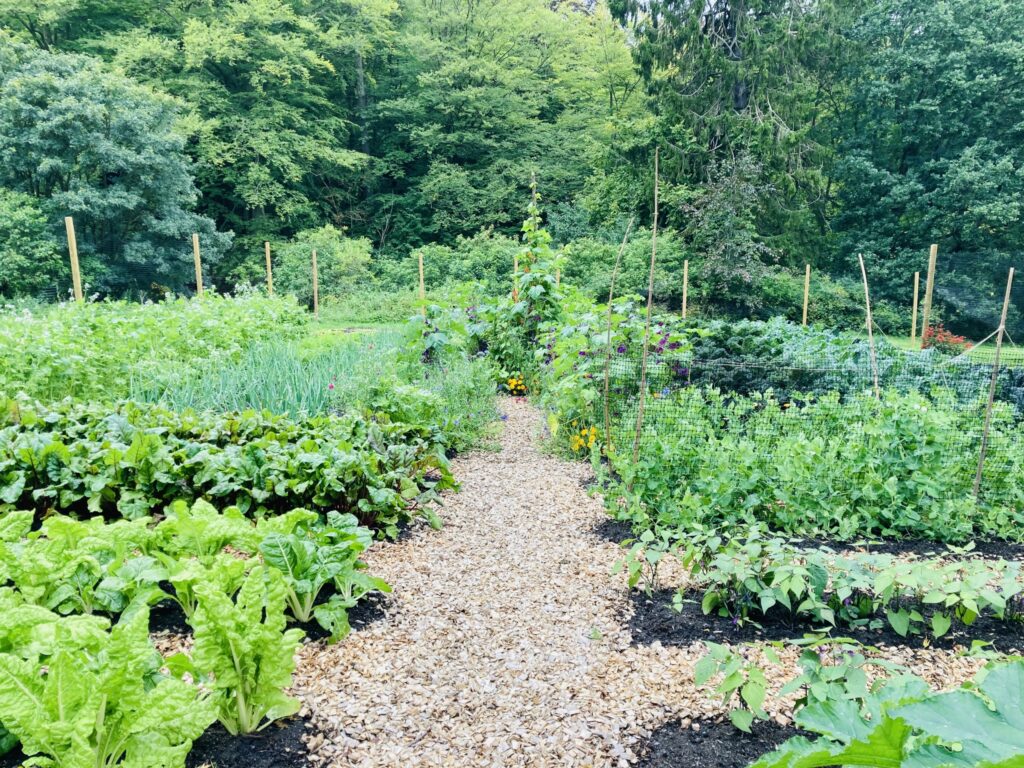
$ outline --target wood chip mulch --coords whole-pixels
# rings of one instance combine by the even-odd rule
[[[301,697],[314,728],[307,740],[313,765],[334,767],[439,766],[455,768],[531,766],[624,767],[637,762],[644,738],[668,720],[713,717],[723,712],[721,705],[693,685],[692,667],[704,653],[701,643],[682,648],[634,645],[624,618],[630,604],[623,579],[609,573],[621,550],[592,532],[605,516],[600,499],[586,495],[589,467],[544,454],[538,445],[544,419],[524,401],[510,399],[503,405],[507,418],[499,452],[476,452],[454,461],[461,492],[446,495],[442,530],[419,529],[399,543],[374,545],[367,558],[371,571],[394,586],[385,618],[367,625],[339,644],[307,643],[301,653],[293,691]],[[942,651],[915,650],[913,664],[931,680],[953,684],[971,676],[981,663]],[[795,671],[796,651],[783,654]],[[788,722],[786,711],[777,711],[779,722]]]

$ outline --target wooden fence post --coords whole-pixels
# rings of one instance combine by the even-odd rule
[[[426,322],[427,316],[426,307],[425,288],[424,267],[422,251],[418,251],[418,258],[419,282],[419,298],[421,305],[421,313],[425,323]]]
[[[65,220],[73,286],[73,294],[76,302],[82,303],[84,301],[78,257],[78,251],[73,218],[69,215]]]
[[[930,250],[922,322],[921,330],[922,348],[924,344],[924,340],[928,330],[932,303],[937,258],[938,244],[932,244]]]
[[[650,263],[648,296],[642,353],[640,386],[636,428],[633,450],[633,460],[634,466],[638,459],[640,442],[644,413],[648,350],[653,300],[654,273],[656,260],[656,251],[659,197],[659,149],[656,145],[654,160],[654,197],[652,235],[652,253]]]
[[[273,295],[274,291],[273,286],[272,265],[271,256],[271,249],[269,241],[265,241],[265,251],[266,273],[268,295]]]
[[[314,318],[318,320],[319,318],[319,308],[318,277],[317,254],[316,249],[312,249],[312,288],[313,304]]]
[[[870,355],[876,399],[880,399],[880,393],[878,373],[877,360],[873,336],[873,324],[866,271],[863,257],[860,253],[858,257],[863,279],[866,309],[866,320],[868,331]]]
[[[912,310],[912,320],[911,345],[915,344],[917,332],[918,300],[919,298],[919,272],[915,272],[914,275],[913,301]]]
[[[803,327],[807,325],[808,316],[809,292],[811,269],[809,262],[805,267],[804,293],[803,300],[802,323]]]
[[[684,260],[683,279],[683,292],[682,297],[681,318],[686,319],[687,315],[688,293],[688,273],[689,259]]]
[[[974,483],[973,492],[976,504],[979,498],[984,462],[986,457],[991,419],[997,382],[1001,349],[1010,299],[1015,268],[1010,267],[1004,298],[996,342],[993,365],[988,398],[984,421],[982,439],[978,464]]]
[[[204,291],[201,262],[201,258],[199,237],[198,233],[192,233],[192,242],[196,283],[196,295],[202,298]]]

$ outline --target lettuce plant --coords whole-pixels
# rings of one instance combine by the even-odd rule
[[[295,714],[301,706],[298,700],[286,695],[283,690],[291,684],[296,652],[304,635],[300,629],[286,630],[285,608],[287,591],[283,575],[274,568],[253,570],[249,573],[235,598],[212,583],[196,583],[195,588],[198,604],[190,622],[194,630],[194,646],[192,662],[207,687],[214,690],[219,720],[231,734],[254,733],[277,719]]]

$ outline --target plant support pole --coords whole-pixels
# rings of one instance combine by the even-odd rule
[[[637,419],[633,450],[633,463],[636,464],[639,454],[639,448],[644,412],[648,350],[653,299],[653,292],[654,272],[656,260],[656,252],[658,213],[659,174],[659,152],[656,146],[654,160],[654,203],[652,233],[652,243],[649,278],[648,296],[642,354],[641,375]]]
[[[193,250],[196,285],[196,295],[202,298],[204,291],[202,273],[200,245],[198,233],[192,233],[192,246]]]
[[[986,457],[992,412],[997,382],[1001,349],[1010,299],[1015,268],[1010,268],[1008,277],[997,335],[992,372],[985,415],[979,459],[973,489],[973,493],[976,503],[979,501],[984,462]]]
[[[84,301],[78,256],[77,244],[73,218],[68,215],[65,220],[73,286],[73,294],[76,302],[81,303]]]
[[[805,267],[804,294],[803,299],[802,322],[803,327],[807,325],[808,315],[809,292],[811,269],[809,262]]]
[[[914,279],[913,300],[912,311],[911,345],[915,344],[917,333],[918,302],[919,296],[919,272],[914,272]]]
[[[314,318],[318,320],[319,318],[319,305],[318,276],[317,253],[316,249],[312,249],[312,288],[313,306]]]
[[[612,342],[612,304],[614,297],[615,284],[621,261],[635,218],[635,216],[630,218],[621,244],[617,255],[611,278],[608,303],[607,322],[607,332],[606,355],[604,373],[604,433],[606,446],[605,452],[607,456],[612,449],[610,426],[609,399],[610,373],[610,365]]]
[[[932,301],[938,248],[938,244],[932,244],[930,250],[922,322],[921,329],[922,349],[928,331]]]
[[[272,268],[271,253],[271,249],[269,241],[265,241],[265,252],[266,274],[268,294],[272,296],[274,292],[273,285]]]
[[[877,361],[876,353],[873,336],[873,324],[866,271],[863,256],[859,254],[858,257],[863,280],[865,296],[866,312],[866,320],[868,332],[870,355],[875,393],[876,399],[880,399],[880,392]]]

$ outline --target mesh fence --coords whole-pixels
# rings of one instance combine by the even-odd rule
[[[612,354],[609,369],[608,415],[612,441],[621,451],[631,451],[640,420],[640,459],[661,461],[667,473],[684,481],[694,473],[707,472],[723,458],[768,472],[789,472],[789,462],[815,462],[814,475],[829,479],[829,462],[847,461],[854,451],[873,453],[880,466],[890,466],[897,483],[916,471],[940,472],[966,490],[972,489],[980,453],[993,366],[964,356],[953,358],[934,351],[914,352],[890,349],[878,358],[877,373],[879,398],[875,393],[875,371],[867,354],[855,353],[837,359],[825,350],[813,355],[782,355],[773,361],[732,358],[705,360],[681,352],[649,355],[642,418],[638,420],[642,361],[639,355]],[[983,479],[989,487],[1017,487],[1024,465],[1021,436],[1024,425],[1024,371],[1014,365],[999,366]],[[603,423],[604,413],[594,413],[594,423]]]

